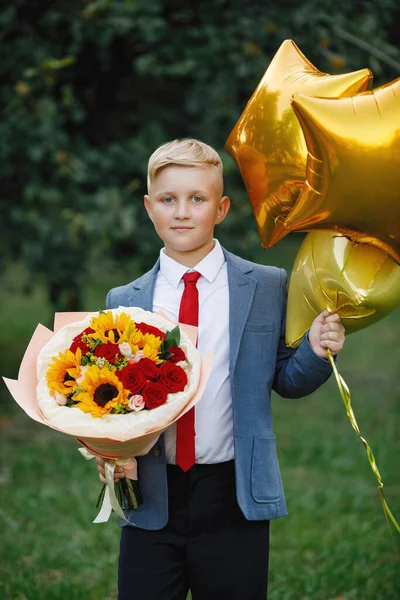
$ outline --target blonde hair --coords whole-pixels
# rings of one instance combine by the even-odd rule
[[[166,143],[157,148],[150,157],[148,163],[148,170],[147,183],[149,192],[152,183],[160,170],[168,166],[200,167],[201,168],[216,168],[221,177],[221,188],[223,185],[223,167],[221,158],[214,148],[205,143],[193,138],[185,138],[183,139],[176,139]]]

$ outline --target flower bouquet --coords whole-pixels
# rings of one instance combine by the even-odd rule
[[[201,397],[210,369],[210,357],[202,357],[195,346],[196,328],[184,325],[177,326],[161,315],[135,308],[120,307],[105,312],[91,313],[76,321],[73,314],[62,314],[67,323],[54,334],[39,324],[32,338],[21,364],[18,381],[4,379],[13,396],[29,416],[36,420],[76,438],[84,447],[81,451],[86,458],[97,456],[115,460],[126,467],[127,478],[120,480],[114,487],[113,476],[115,464],[106,463],[107,487],[103,487],[101,495],[110,507],[102,511],[110,514],[112,508],[123,518],[122,506],[135,509],[142,500],[136,473],[136,462],[133,457],[146,454],[153,446],[162,432],[195,404]]]

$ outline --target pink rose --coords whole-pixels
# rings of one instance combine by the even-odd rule
[[[136,363],[140,361],[140,360],[144,358],[144,354],[143,350],[139,350],[130,360],[129,362]]]
[[[79,385],[85,378],[86,373],[89,367],[86,365],[80,367],[80,374],[78,378],[76,378],[76,383]]]
[[[65,406],[67,402],[67,396],[56,391],[55,392],[55,399],[56,403],[60,406]]]
[[[145,403],[142,395],[138,394],[136,395],[132,395],[129,399],[128,408],[132,410],[133,411],[139,411],[145,408]]]
[[[125,357],[129,357],[132,355],[132,351],[129,343],[127,342],[123,342],[118,345],[121,355]]]

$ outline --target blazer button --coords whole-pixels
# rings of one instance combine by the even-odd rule
[[[156,457],[159,457],[161,454],[161,449],[159,445],[155,445],[152,450],[152,454]]]

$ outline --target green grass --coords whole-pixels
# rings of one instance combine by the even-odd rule
[[[290,516],[272,522],[269,600],[397,600],[400,596],[400,536],[394,531],[391,539],[383,514],[375,477],[370,468],[364,448],[350,424],[333,378],[320,391],[302,400],[273,399],[278,450]],[[3,409],[1,419],[0,599],[12,600],[111,600],[116,598],[116,578],[119,532],[115,517],[106,525],[92,525],[99,484],[94,466],[79,455],[75,441],[33,422],[17,407],[1,384]],[[338,366],[352,393],[354,411],[362,433],[373,449],[385,486],[385,495],[391,509],[400,521],[399,459],[400,455],[400,358],[398,348],[400,329],[400,310],[379,323],[347,338]],[[29,296],[23,296],[16,285],[6,284],[0,295],[2,310],[0,326],[1,336],[2,374],[14,378],[26,343],[38,321],[49,324],[51,312],[41,288],[34,288]],[[104,305],[104,294],[110,285],[128,280],[125,273],[116,277],[98,281],[86,292],[85,309],[95,309]],[[295,250],[294,245],[287,255],[268,253],[268,260],[284,266]]]

